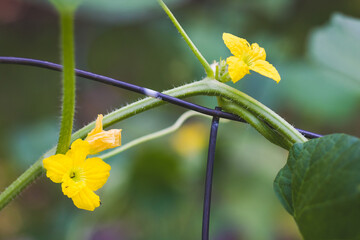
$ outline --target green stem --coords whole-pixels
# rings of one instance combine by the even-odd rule
[[[214,78],[214,73],[211,67],[204,57],[202,55],[195,45],[188,36],[185,31],[175,17],[168,7],[165,4],[162,0],[158,0],[158,1],[160,5],[173,23],[174,25],[182,36],[187,44],[200,62],[203,66],[209,78]]]
[[[61,124],[58,143],[56,153],[60,153],[64,154],[68,149],[70,145],[71,135],[72,131],[75,108],[75,66],[74,43],[74,11],[60,11],[61,25],[61,42],[63,57],[63,90],[62,113]]]
[[[276,131],[280,133],[283,137],[292,143],[308,141],[308,140],[292,126],[269,108],[244,93],[216,80],[205,78],[205,79],[188,84],[163,92],[165,94],[178,98],[182,98],[199,95],[217,96],[225,98],[245,109],[254,116],[270,126]],[[121,108],[105,116],[103,121],[104,127],[106,127],[130,117],[158,106],[167,103],[161,100],[148,97]],[[73,133],[72,141],[78,138],[82,138],[86,137],[86,134],[94,128],[95,124],[94,122]]]
[[[108,127],[116,123],[133,116],[159,106],[168,103],[161,100],[149,97],[142,99],[137,101],[112,112],[104,116],[103,123],[104,128]],[[162,93],[175,97],[180,98],[184,98],[203,94],[203,87],[197,87],[201,81],[181,86],[164,92]],[[93,122],[75,132],[72,136],[72,141],[73,141],[79,138],[85,138],[88,132],[90,132],[95,126],[95,122]]]
[[[211,93],[228,99],[253,114],[257,118],[266,123],[271,127],[272,127],[274,131],[279,132],[282,136],[293,144],[297,142],[305,142],[308,140],[290,124],[270,109],[261,103],[242,92],[216,80],[207,80],[207,90]]]
[[[246,109],[234,103],[220,97],[218,97],[218,102],[220,107],[221,106],[224,111],[233,113],[239,116],[245,120],[245,121],[251,125],[260,133],[271,142],[285,149],[289,150],[291,147],[293,143],[288,140],[288,139],[283,137],[283,136],[273,129],[269,127],[269,126]]]
[[[59,137],[56,153],[64,153],[67,151],[70,144],[74,116],[75,96],[75,77],[74,42],[74,9],[72,10],[66,9],[62,10],[59,8],[61,23],[61,42],[63,57],[62,55],[64,68],[63,71],[63,95],[62,116]],[[3,208],[23,190],[38,177],[43,173],[42,158],[40,158],[7,188],[0,194],[0,210]],[[52,156],[54,153],[54,148],[48,152]]]
[[[30,167],[18,178],[8,187],[1,193],[0,198],[0,210],[3,208],[10,202],[22,191],[39,176],[43,173],[42,160],[38,160]]]
[[[212,79],[205,78],[205,79],[181,86],[164,92],[164,94],[179,98],[182,98],[199,95],[218,96],[233,102],[233,104],[238,106],[236,114],[247,117],[258,130],[263,134],[264,131],[259,129],[267,124],[272,128],[271,130],[280,134],[279,136],[283,137],[286,145],[293,144],[297,142],[304,142],[308,140],[303,136],[292,126],[274,112],[259,102],[247,95],[225,84]],[[148,97],[121,108],[105,116],[103,120],[104,127],[110,126],[120,121],[140,113],[167,103],[161,100]],[[42,159],[39,160],[24,173],[3,192],[0,195],[0,210],[11,200],[15,198],[17,194],[29,184],[39,175]],[[95,127],[95,121],[74,133],[71,138],[72,141],[79,138],[83,138]],[[46,155],[52,155],[56,151],[52,148]],[[258,128],[257,124],[262,124]]]

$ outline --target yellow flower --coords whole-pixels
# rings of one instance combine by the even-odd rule
[[[199,123],[191,123],[184,126],[175,134],[171,140],[171,144],[175,151],[182,155],[186,157],[190,157],[195,155],[201,151],[202,149],[206,147],[208,139],[207,138],[208,130],[203,124]]]
[[[244,39],[240,38],[228,33],[223,33],[223,39],[225,44],[229,49],[234,56],[227,57],[228,71],[231,78],[234,83],[244,77],[245,75],[250,73],[249,69],[250,70],[257,72],[276,81],[278,83],[281,79],[279,74],[273,65],[266,61],[266,54],[264,49],[260,47],[257,43],[250,44]]]
[[[97,119],[95,128],[90,132],[85,140],[86,141],[90,143],[90,154],[95,154],[104,150],[116,147],[121,145],[121,129],[112,129],[108,131],[103,131],[102,121],[103,119],[103,115],[99,114]]]
[[[72,199],[75,206],[81,209],[92,211],[97,207],[100,206],[100,198],[94,192],[105,184],[110,174],[111,167],[100,158],[86,158],[90,151],[91,146],[89,142],[78,139],[72,143],[71,148],[66,154],[57,154],[43,160],[44,167],[47,171],[46,176],[56,183],[62,183],[62,190],[65,195]]]

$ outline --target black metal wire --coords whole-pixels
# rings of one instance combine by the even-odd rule
[[[202,230],[202,240],[208,240],[209,238],[209,228],[210,216],[211,198],[212,188],[213,170],[215,155],[215,151],[217,134],[219,122],[219,117],[215,116],[214,116],[212,120],[210,135],[209,144],[207,164],[205,184],[204,199],[203,209]],[[221,107],[216,107],[215,109],[219,111],[221,111]]]
[[[196,104],[192,103],[146,88],[104,76],[81,70],[75,69],[75,72],[77,76],[85,78],[106,84],[114,86],[155,98],[189,109],[208,115],[227,119],[246,123],[243,119],[236,115],[229,113],[207,108]],[[57,71],[62,71],[63,67],[61,65],[46,61],[24,58],[12,57],[8,57],[0,56],[0,63],[7,64],[15,64],[33,66],[49,69]],[[321,135],[300,129],[297,129],[301,134],[310,139],[321,137],[323,136]]]

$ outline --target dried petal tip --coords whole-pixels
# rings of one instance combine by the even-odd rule
[[[121,129],[112,129],[108,131],[104,131],[102,125],[103,115],[99,114],[97,119],[96,122],[95,128],[90,132],[85,140],[85,141],[89,142],[90,146],[90,154],[95,154],[102,151],[112,148],[117,147],[121,145]]]

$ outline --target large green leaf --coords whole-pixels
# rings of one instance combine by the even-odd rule
[[[292,173],[288,165],[285,165],[278,174],[274,182],[274,188],[275,192],[285,209],[292,215],[293,215],[294,211],[292,204],[292,196],[291,187]]]
[[[275,192],[284,206],[295,219],[301,232],[305,239],[325,239],[329,240],[334,239],[360,239],[360,230],[358,222],[360,218],[360,139],[344,134],[333,134],[301,144],[295,144],[290,151],[287,163],[283,169],[281,169],[276,178],[274,184]]]

